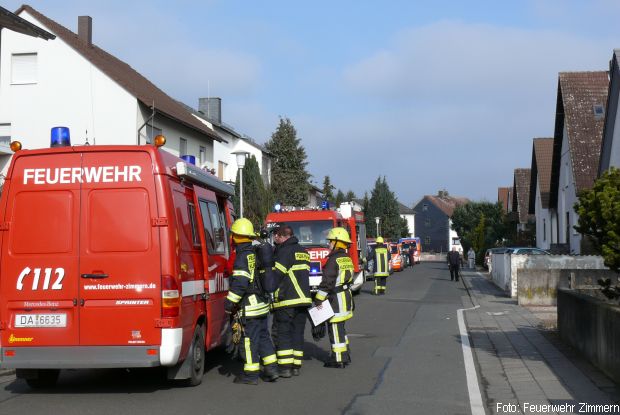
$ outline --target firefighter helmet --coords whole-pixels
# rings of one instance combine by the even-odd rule
[[[231,232],[237,235],[250,237],[254,237],[256,236],[253,225],[247,218],[241,218],[236,220],[233,224],[231,228]]]
[[[385,243],[384,242],[384,241],[383,237],[379,236],[376,239],[376,243],[381,244]]]
[[[340,241],[348,244],[352,243],[348,233],[345,228],[339,227],[335,227],[337,228],[332,228],[329,232],[327,236],[327,240]]]

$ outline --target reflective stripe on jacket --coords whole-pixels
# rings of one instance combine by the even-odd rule
[[[387,248],[384,244],[377,244],[373,252],[374,266],[374,277],[385,277],[389,276],[389,262],[391,255]]]
[[[341,322],[350,319],[353,315],[353,299],[350,287],[353,281],[354,266],[352,261],[344,249],[338,249],[329,253],[326,264],[323,269],[322,281],[319,286],[316,296],[317,300],[329,300],[332,308],[335,314],[330,320],[331,323]]]
[[[278,288],[275,292],[273,306],[274,308],[297,307],[302,306],[307,307],[312,303],[309,283],[310,257],[306,250],[298,244],[298,240],[294,235],[276,247],[274,269],[278,278]]]
[[[232,275],[230,279],[230,286],[227,299],[239,305],[242,309],[246,318],[260,317],[269,313],[269,306],[265,299],[265,295],[261,291],[260,286],[255,278],[256,273],[256,257],[253,246],[249,243],[244,243],[236,246],[236,256]]]

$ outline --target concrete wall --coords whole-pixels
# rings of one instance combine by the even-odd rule
[[[562,340],[578,350],[593,364],[599,368],[616,382],[620,382],[620,307],[617,302],[613,304],[601,301],[590,295],[586,295],[589,290],[583,290],[579,291],[560,288],[558,292],[558,328]]]
[[[542,270],[557,269],[569,269],[573,270],[586,269],[606,269],[603,258],[598,256],[580,256],[558,255],[522,255],[500,254],[492,254],[492,279],[497,286],[510,293],[511,298],[517,297],[518,291],[518,272],[522,269],[538,269]]]
[[[597,280],[608,278],[613,279],[618,276],[613,271],[605,269],[555,269],[517,269],[518,279],[517,277],[518,285],[517,296],[519,305],[530,306],[553,306],[557,305],[557,294],[558,288],[586,289],[600,289]]]

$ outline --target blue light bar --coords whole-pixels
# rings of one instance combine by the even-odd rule
[[[322,201],[321,206],[321,207],[323,210],[327,210],[329,207],[329,202],[325,200],[326,201]]]
[[[182,155],[180,158],[184,160],[184,161],[193,165],[196,165],[196,157],[192,155]]]
[[[52,148],[57,147],[71,146],[70,137],[70,131],[68,127],[59,126],[51,128],[51,141],[50,145]]]

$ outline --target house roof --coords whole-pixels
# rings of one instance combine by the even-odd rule
[[[399,209],[399,214],[408,215],[416,214],[415,213],[415,211],[407,206],[399,202],[398,201]]]
[[[535,138],[533,141],[532,160],[530,190],[529,213],[534,215],[535,211],[536,185],[540,186],[541,204],[544,209],[549,209],[549,196],[551,184],[551,176],[553,153],[553,138]]]
[[[601,146],[601,152],[599,164],[599,176],[610,167],[611,161],[611,155],[612,145],[615,135],[615,126],[620,93],[620,49],[615,49],[610,64],[610,79],[608,97],[606,108],[605,124],[603,134]]]
[[[46,40],[55,39],[56,36],[44,30],[0,6],[0,29],[5,28],[16,32],[35,37],[38,37]]]
[[[518,213],[518,218],[520,223],[527,223],[528,221],[530,197],[529,199],[531,176],[531,168],[518,168],[514,170],[514,182],[513,186],[514,190],[513,194],[512,211]]]
[[[550,199],[550,207],[557,207],[557,202],[563,137],[566,130],[576,192],[591,188],[597,176],[600,156],[602,136],[604,125],[604,108],[603,115],[595,115],[595,108],[606,105],[609,85],[608,74],[605,70],[594,72],[563,72],[559,74],[556,111]]]
[[[140,102],[148,107],[154,106],[156,112],[180,123],[191,129],[218,141],[222,141],[221,137],[211,128],[193,115],[177,101],[170,97],[146,78],[127,64],[93,44],[88,44],[80,39],[77,34],[45,16],[30,6],[24,5],[15,13],[19,14],[23,11],[28,13],[72,48],[140,101]]]
[[[503,207],[504,212],[508,213],[506,212],[512,211],[512,201],[513,187],[499,187],[498,190],[498,202],[501,202]]]
[[[448,195],[425,195],[424,198],[428,200],[449,217],[453,215],[454,211],[458,206],[463,205],[469,202],[468,198],[460,197],[455,197]]]

